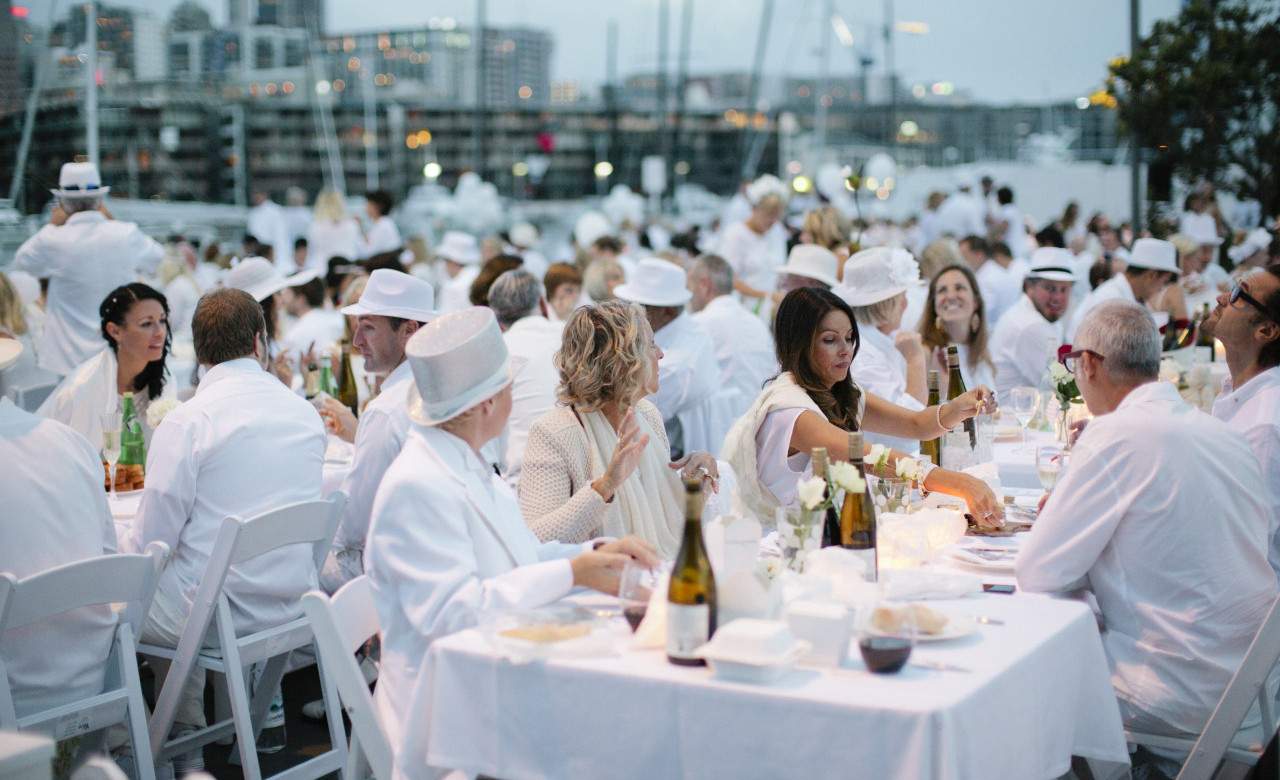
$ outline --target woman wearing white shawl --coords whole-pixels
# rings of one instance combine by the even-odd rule
[[[775,345],[782,373],[770,382],[726,437],[723,453],[739,479],[738,494],[744,508],[767,526],[773,522],[776,509],[795,502],[797,481],[808,474],[812,448],[823,447],[837,460],[847,457],[848,431],[863,430],[917,440],[935,438],[994,403],[990,389],[980,387],[944,404],[912,412],[861,389],[850,377],[849,368],[858,349],[858,330],[850,306],[828,290],[805,288],[792,291],[781,302],[775,323]],[[965,498],[973,515],[982,526],[1000,525],[1002,513],[998,500],[980,479],[928,465],[921,480],[925,489]],[[890,469],[902,454],[892,451]]]
[[[559,404],[531,425],[519,487],[520,507],[526,521],[541,541],[582,542],[602,535],[618,537],[633,533],[656,547],[661,556],[670,560],[679,549],[684,519],[682,476],[702,474],[708,486],[714,487],[718,474],[714,457],[704,452],[693,453],[674,463],[668,461],[669,446],[660,412],[645,397],[657,391],[658,361],[662,357],[642,309],[634,304],[613,301],[575,309],[565,326],[561,350],[554,357],[561,381],[558,391]]]

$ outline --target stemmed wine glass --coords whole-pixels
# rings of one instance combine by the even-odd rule
[[[1040,394],[1036,388],[1025,386],[1020,386],[1012,389],[1010,393],[1010,406],[1014,415],[1020,423],[1023,444],[1026,444],[1026,429],[1029,422],[1034,417]]]
[[[633,633],[637,630],[646,614],[651,595],[659,580],[659,571],[648,568],[633,559],[629,559],[625,563],[620,577],[618,595],[623,607],[623,613]]]
[[[108,463],[110,480],[109,485],[109,493],[114,499],[116,491],[116,470],[121,451],[121,417],[117,411],[101,414],[102,444],[101,451],[103,459]]]

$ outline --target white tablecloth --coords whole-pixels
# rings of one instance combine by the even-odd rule
[[[1035,468],[1035,447],[1058,444],[1055,437],[1051,432],[1028,431],[1025,443],[1016,440],[1009,442],[998,441],[993,444],[994,460],[998,468],[1001,485],[1008,488],[1027,489],[1042,489]]]
[[[477,630],[465,631],[436,642],[429,653],[430,714],[427,749],[430,764],[509,778],[689,777],[1054,778],[1067,772],[1072,754],[1107,762],[1128,762],[1119,713],[1094,618],[1084,604],[1022,594],[930,603],[940,608],[1003,619],[1007,625],[981,627],[979,636],[916,647],[914,658],[969,667],[969,674],[908,667],[897,676],[876,676],[864,671],[855,645],[841,670],[798,669],[771,686],[721,682],[708,669],[673,667],[660,651],[627,651],[621,656],[514,664],[494,653]]]

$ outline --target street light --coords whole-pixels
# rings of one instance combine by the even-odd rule
[[[612,174],[614,169],[611,163],[607,161],[601,161],[596,163],[593,169],[594,171],[594,175],[599,179],[606,179]]]
[[[433,161],[425,164],[423,168],[423,174],[425,178],[434,181],[442,174],[442,166],[437,162]]]

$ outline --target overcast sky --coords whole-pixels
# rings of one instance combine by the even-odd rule
[[[1075,97],[1101,85],[1109,58],[1128,51],[1128,2],[1113,0],[895,0],[896,20],[925,22],[930,30],[925,36],[897,33],[897,68],[904,83],[947,80],[981,100],[999,103]],[[487,0],[489,23],[549,28],[556,37],[552,79],[572,79],[594,87],[606,74],[606,27],[610,18],[618,21],[620,32],[619,68],[621,75],[656,67],[659,0]],[[857,72],[855,53],[837,42],[831,25],[821,23],[827,0],[786,0],[775,2],[765,68],[769,75],[805,75],[817,72],[820,34],[832,36],[832,76]],[[693,0],[691,72],[750,70],[763,0]],[[476,0],[327,0],[329,32],[423,24],[428,16],[454,16],[463,26],[474,21]],[[884,11],[884,0],[834,0],[834,8],[852,31],[856,50],[870,38],[875,70],[884,70],[880,32]],[[1154,20],[1176,14],[1182,0],[1141,0],[1144,32]],[[683,0],[671,0],[671,68],[674,73]],[[116,0],[167,14],[178,0]],[[226,0],[203,0],[219,21],[226,18]],[[37,17],[48,0],[14,0],[31,6]],[[58,0],[62,9],[72,0]]]

